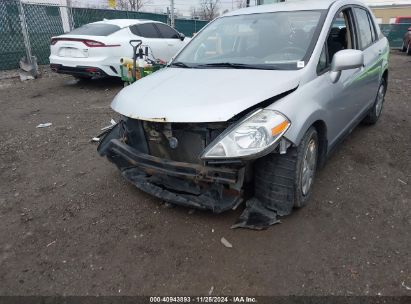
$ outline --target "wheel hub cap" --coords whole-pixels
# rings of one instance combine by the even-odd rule
[[[382,108],[384,99],[384,95],[385,91],[384,85],[381,85],[379,88],[377,96],[376,111],[376,116],[378,117],[380,115]]]
[[[307,195],[312,185],[314,177],[316,167],[317,155],[317,147],[315,139],[311,139],[307,147],[304,158],[303,163],[302,176],[301,180],[302,186],[302,191],[303,195]]]

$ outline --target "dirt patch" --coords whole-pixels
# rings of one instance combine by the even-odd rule
[[[411,162],[411,67],[410,58],[395,51],[392,55],[388,92],[381,120],[373,127],[359,126],[340,146],[317,176],[313,197],[309,205],[285,218],[282,223],[262,232],[229,229],[243,209],[217,215],[198,211],[192,214],[185,208],[174,208],[136,189],[122,178],[116,168],[96,153],[96,146],[89,141],[116,116],[108,105],[123,85],[119,82],[108,81],[75,82],[71,77],[47,74],[41,79],[23,83],[14,79],[4,79],[0,83],[0,295],[154,295],[206,295],[213,285],[215,294],[282,295],[411,295],[405,286],[411,286],[411,210],[410,206]],[[227,248],[220,243],[222,236],[232,244],[234,248]],[[35,126],[51,121],[52,126],[41,129]]]

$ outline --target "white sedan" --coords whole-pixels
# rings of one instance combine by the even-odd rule
[[[149,59],[160,59],[167,62],[190,40],[185,36],[166,24],[160,22],[148,20],[128,19],[114,19],[94,22],[75,29],[69,33],[51,38],[51,45],[50,66],[53,71],[60,73],[69,74],[79,78],[86,78],[112,76],[120,77],[120,57],[127,57],[132,58],[133,54],[133,49],[129,42],[131,40],[142,40],[142,46],[149,46]]]

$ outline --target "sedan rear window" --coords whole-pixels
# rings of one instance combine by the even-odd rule
[[[119,26],[111,24],[87,24],[83,26],[75,29],[68,34],[77,35],[82,35],[103,36],[107,36],[121,29]]]

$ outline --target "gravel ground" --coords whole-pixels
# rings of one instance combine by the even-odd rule
[[[239,295],[411,295],[411,214],[410,210],[411,178],[411,58],[394,51],[391,60],[389,88],[382,117],[378,124],[372,127],[359,126],[340,146],[317,176],[313,197],[308,206],[283,219],[283,223],[261,232],[229,229],[243,209],[217,215],[178,207],[172,208],[163,202],[138,190],[124,180],[115,167],[96,153],[96,145],[89,140],[116,115],[109,107],[110,101],[122,87],[121,83],[111,81],[75,82],[71,77],[46,73],[41,79],[22,83],[15,79],[0,80],[0,295],[207,295],[212,287],[214,294]],[[226,238],[234,248],[225,248],[220,241],[221,237]],[[40,129],[35,125],[52,121],[52,127]]]

